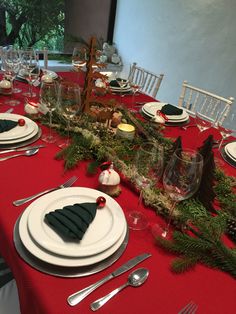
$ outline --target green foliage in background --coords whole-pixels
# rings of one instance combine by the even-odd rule
[[[16,45],[20,48],[29,47],[41,48],[45,46],[52,50],[63,48],[64,28],[64,0],[29,0],[2,0],[0,3],[0,26],[1,30],[0,35],[0,46],[9,45]]]

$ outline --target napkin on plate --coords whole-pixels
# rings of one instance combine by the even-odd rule
[[[81,240],[89,226],[95,217],[98,205],[97,203],[83,203],[79,204],[69,205],[63,207],[62,209],[57,209],[45,215],[45,221],[61,236],[71,240]]]
[[[11,130],[12,129],[18,125],[18,123],[19,122],[10,120],[4,119],[0,119],[0,133]]]
[[[177,107],[170,104],[167,104],[163,106],[161,110],[162,113],[166,115],[181,115],[183,112],[183,110],[179,108],[177,108]]]
[[[118,82],[119,81],[120,81],[123,79],[120,78],[115,79],[117,80],[111,80],[109,84],[112,88],[113,87],[120,88],[120,86]],[[124,88],[128,86],[127,83],[124,87]],[[127,81],[125,80],[123,80],[123,81]]]

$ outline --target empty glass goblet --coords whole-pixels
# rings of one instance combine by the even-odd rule
[[[53,112],[56,108],[57,102],[58,92],[57,83],[54,81],[50,82],[42,81],[39,95],[39,99],[41,106],[45,106],[48,111],[49,115],[49,134],[45,134],[42,136],[42,140],[48,143],[53,143],[55,142],[57,138],[56,136],[52,134],[52,116]]]
[[[148,225],[148,221],[144,213],[140,210],[140,206],[142,202],[143,191],[147,188],[155,187],[155,186],[161,177],[163,170],[163,147],[154,142],[144,142],[139,148],[136,155],[135,162],[135,182],[140,191],[139,196],[138,204],[136,209],[129,212],[127,216],[127,221],[130,228],[134,230],[140,230],[145,229]]]
[[[228,116],[222,121],[218,121],[217,123],[217,127],[222,137],[219,146],[219,150],[221,150],[222,145],[225,139],[229,137],[235,132],[236,128],[235,124],[236,122],[236,115],[234,114],[235,113],[229,112]]]
[[[58,94],[58,99],[57,106],[62,115],[66,120],[67,124],[67,140],[58,142],[58,146],[61,147],[65,147],[69,145],[70,141],[69,135],[70,123],[72,121],[79,115],[81,108],[81,100],[80,89],[79,85],[76,84],[72,82],[64,81],[59,85]]]
[[[183,150],[178,148],[174,153],[166,167],[164,171],[163,178],[163,185],[165,190],[172,202],[172,206],[169,210],[169,217],[166,224],[164,228],[161,227],[156,225],[152,228],[154,228],[161,231],[159,235],[166,238],[169,234],[169,230],[173,215],[176,204],[183,200],[187,199],[194,195],[197,191],[199,187],[201,181],[203,164],[203,157],[197,152],[193,150],[187,149]],[[155,230],[153,233],[155,234]]]

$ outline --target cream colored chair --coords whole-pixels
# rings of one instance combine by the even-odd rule
[[[5,314],[20,314],[20,308],[19,301],[18,292],[15,280],[11,271],[6,264],[3,258],[0,255],[0,313]]]
[[[138,66],[137,67],[137,63],[133,63],[130,70],[129,77],[133,82],[139,84],[141,79],[142,75],[144,76],[141,91],[155,98],[160,87],[164,74],[161,74],[157,75]]]
[[[187,81],[183,81],[182,88],[178,103],[178,106],[186,109],[190,115],[194,116],[197,111],[204,112],[204,115],[211,117],[217,113],[217,120],[222,123],[229,113],[231,105],[234,101],[234,97],[225,98],[194,86],[189,85]]]

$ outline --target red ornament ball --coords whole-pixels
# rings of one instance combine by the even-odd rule
[[[19,126],[24,126],[25,124],[25,120],[23,119],[19,119],[18,122]]]
[[[96,202],[98,206],[98,208],[103,208],[104,207],[106,203],[106,199],[102,196],[99,196],[96,200]]]

